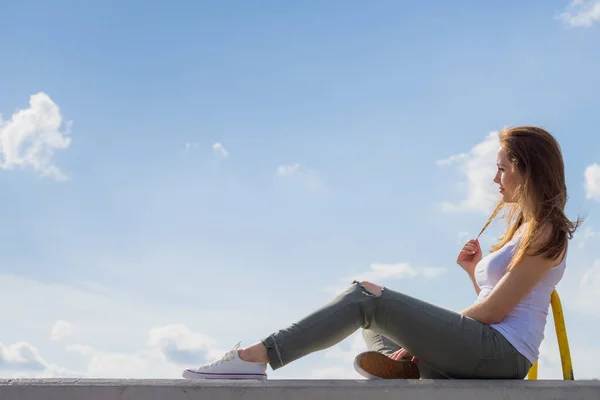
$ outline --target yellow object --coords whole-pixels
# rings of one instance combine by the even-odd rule
[[[563,380],[574,380],[574,376],[568,340],[562,307],[558,294],[555,289],[551,296],[551,303],[555,327],[561,360],[563,375]],[[528,380],[537,380],[538,376],[538,361],[531,368],[528,374]]]
[[[530,369],[527,376],[528,380],[537,380],[538,376],[538,362],[536,362]]]

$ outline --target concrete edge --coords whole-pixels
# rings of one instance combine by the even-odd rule
[[[468,388],[477,389],[500,389],[567,388],[584,388],[600,390],[600,380],[577,380],[573,381],[557,380],[409,380],[269,380],[265,381],[241,380],[201,380],[167,379],[81,379],[71,378],[67,379],[55,378],[42,379],[20,378],[0,378],[0,388],[5,387],[25,386],[32,387],[169,387],[200,387],[223,388],[338,388],[355,389],[369,387],[387,388],[462,389]]]

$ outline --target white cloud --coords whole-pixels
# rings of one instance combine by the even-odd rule
[[[346,351],[341,344],[336,345],[325,351],[324,358],[327,359],[341,360],[345,363],[351,364],[359,353],[366,351],[367,349],[365,342],[362,335],[361,331],[359,330],[343,342],[350,342],[350,346]]]
[[[595,22],[600,21],[600,0],[574,0],[569,3],[564,12],[556,16],[556,18],[561,20],[566,24],[573,27],[591,27]]]
[[[323,180],[318,172],[299,163],[292,163],[294,164],[281,165],[277,167],[277,176],[283,180],[299,182],[307,188],[313,190],[318,190],[323,188],[324,186]]]
[[[592,266],[585,271],[580,282],[579,289],[576,296],[577,296],[576,304],[581,311],[590,313],[597,316],[600,311],[600,258],[594,261]]]
[[[301,166],[298,162],[294,164],[285,165],[281,165],[277,168],[277,172],[278,176],[288,176],[296,174],[300,170]]]
[[[71,345],[66,349],[78,353],[88,359],[88,364],[86,369],[82,374],[87,378],[115,378],[126,379],[179,378],[181,375],[181,368],[178,368],[167,362],[162,353],[157,349],[148,349],[143,351],[128,353],[106,352],[100,351],[89,345]]]
[[[89,378],[178,378],[184,366],[189,367],[198,366],[208,361],[216,360],[226,352],[215,347],[216,343],[213,339],[191,330],[183,324],[173,324],[150,329],[145,347],[138,351],[128,353],[106,352],[99,350],[89,344],[75,344],[66,346],[68,351],[78,354],[90,360],[84,375]]]
[[[339,367],[331,367],[321,368],[315,369],[311,371],[311,379],[322,379],[326,380],[335,379],[366,379],[359,375],[353,368],[347,367],[337,366]]]
[[[424,267],[426,268],[415,268],[406,263],[401,263],[399,264],[371,264],[370,269],[371,270],[348,277],[352,280],[376,282],[377,281],[387,279],[396,279],[415,278],[421,276],[428,278],[432,278],[438,276],[446,271],[444,268]]]
[[[193,149],[197,149],[198,147],[198,143],[194,142],[187,141],[185,144],[185,152],[187,153],[191,151]]]
[[[83,356],[90,356],[94,355],[97,351],[96,350],[93,346],[85,344],[70,344],[66,346],[66,350],[72,352],[76,353]]]
[[[19,378],[43,378],[66,377],[84,377],[79,373],[69,370],[52,363],[47,363],[41,356],[36,348],[32,345],[23,341],[21,341],[8,346],[5,346],[0,343],[0,370],[2,370],[2,375],[6,377]]]
[[[213,340],[189,325],[168,324],[163,321],[181,322],[196,319],[220,333],[224,329],[213,327],[231,323],[234,328],[240,323],[245,326],[256,325],[256,316],[220,310],[208,310],[173,304],[164,303],[149,306],[146,302],[114,289],[97,292],[66,284],[48,283],[0,273],[0,326],[4,326],[3,337],[19,339],[20,332],[26,332],[31,344],[38,340],[40,355],[51,354],[54,360],[48,360],[46,370],[7,370],[2,376],[37,376],[62,373],[60,367],[53,368],[51,362],[59,361],[61,367],[69,368],[64,373],[84,376],[126,378],[180,378],[182,367],[197,366],[220,357],[240,339],[233,334],[218,340],[227,341],[225,350],[211,344]],[[50,342],[50,328],[54,326],[57,320],[78,321],[68,342]],[[60,354],[60,343],[65,343],[66,354]],[[53,299],[53,302],[39,302],[40,298]],[[187,360],[186,365],[176,363],[178,356],[180,361]],[[11,339],[10,344],[19,340]],[[31,318],[22,318],[29,314]]]
[[[28,374],[25,376],[20,376],[20,377],[43,378],[83,378],[85,377],[81,372],[73,371],[63,367],[56,365],[58,364],[50,363],[43,372],[32,375],[33,374]],[[16,374],[17,377],[24,374]]]
[[[216,341],[208,337],[198,333],[193,332],[183,324],[175,324],[162,327],[152,328],[149,333],[149,337],[148,344],[159,349],[168,361],[179,364],[192,364],[206,358],[216,358],[225,352],[214,349]]]
[[[229,152],[225,149],[221,143],[217,142],[218,143],[213,144],[212,148],[214,153],[223,157],[227,157],[229,156]]]
[[[369,270],[363,272],[348,276],[340,280],[339,284],[335,286],[330,286],[325,289],[330,292],[338,293],[348,287],[348,284],[353,281],[368,281],[377,284],[384,284],[384,281],[391,279],[413,279],[419,277],[423,277],[429,279],[434,278],[446,272],[445,268],[428,267],[420,268],[415,268],[406,263],[400,263],[398,264],[371,264]]]
[[[0,343],[0,369],[9,370],[44,371],[48,365],[39,354],[38,350],[29,343],[21,341],[8,346],[5,346]]]
[[[552,379],[563,379],[561,360],[559,349],[552,317],[549,317],[544,339],[540,347],[538,379],[543,380]],[[583,379],[596,379],[600,378],[600,372],[598,368],[597,361],[600,357],[600,347],[594,347],[581,344],[576,341],[570,340],[569,346],[574,375],[576,380]],[[571,332],[568,325],[567,327],[568,332]]]
[[[356,372],[353,366],[353,361],[358,354],[367,350],[361,331],[359,330],[339,344],[328,349],[324,353],[324,362],[319,365],[322,367],[311,370],[311,379],[365,379]],[[322,366],[325,363],[329,363],[327,366]]]
[[[586,194],[586,198],[589,199],[595,200],[600,202],[600,165],[594,163],[586,168],[584,175],[585,179],[584,186]]]
[[[51,333],[51,340],[56,341],[63,340],[71,336],[73,332],[73,328],[71,324],[62,320],[58,320],[52,328]]]
[[[446,272],[446,268],[428,267],[424,267],[426,268],[422,268],[421,273],[425,278],[433,278],[437,277]]]
[[[465,244],[466,240],[468,237],[469,233],[464,231],[460,231],[457,235],[457,244],[461,246]]]
[[[58,180],[64,180],[68,177],[53,162],[53,156],[56,150],[66,149],[70,144],[71,140],[68,136],[70,132],[71,122],[67,123],[62,131],[63,120],[59,108],[47,94],[41,92],[30,96],[29,108],[16,111],[8,121],[4,121],[0,114],[0,156],[2,160],[0,168],[6,170],[10,170],[16,167],[25,168],[31,168],[43,177],[48,177]]]
[[[399,279],[408,278],[413,278],[419,275],[419,271],[406,263],[402,263],[400,264],[371,264],[370,270],[354,276],[353,279],[361,281],[375,281],[379,279],[395,278]]]
[[[436,165],[440,167],[448,166],[456,162],[459,162],[464,160],[468,158],[468,154],[466,153],[459,153],[461,154],[456,154],[451,156],[446,159],[436,161]]]
[[[593,238],[600,237],[600,232],[594,231],[591,227],[587,226],[580,232],[575,236],[574,240],[577,244],[580,249],[584,248],[588,241]]]
[[[500,144],[497,132],[492,132],[481,142],[475,145],[469,153],[464,153],[453,155],[446,159],[437,161],[436,164],[441,167],[457,165],[458,170],[465,180],[459,185],[467,196],[457,203],[445,202],[441,205],[444,211],[474,211],[488,214],[491,212],[499,197],[497,186],[493,182],[496,169],[496,157]]]

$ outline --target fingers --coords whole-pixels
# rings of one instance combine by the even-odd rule
[[[400,349],[392,354],[391,356],[390,354],[390,358],[394,360],[400,360],[405,357],[409,355],[408,351],[404,349]]]
[[[463,252],[474,254],[476,253],[481,249],[477,240],[470,240],[464,245],[462,250],[460,251]]]

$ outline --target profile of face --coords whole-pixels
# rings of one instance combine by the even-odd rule
[[[502,200],[506,203],[514,203],[516,200],[515,191],[521,180],[520,174],[513,162],[509,157],[507,152],[503,148],[499,148],[497,155],[497,172],[494,178],[494,182],[499,185],[499,189],[502,196]]]

